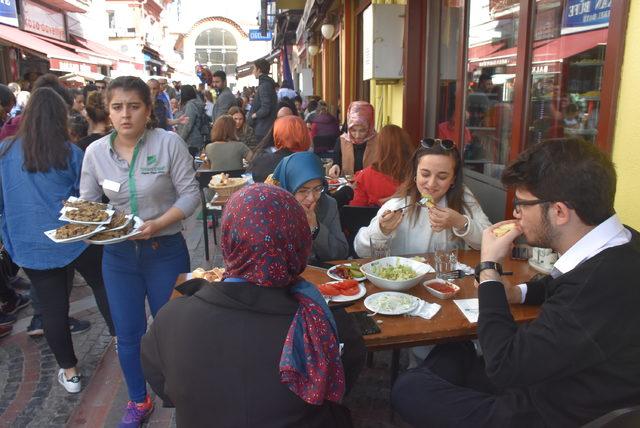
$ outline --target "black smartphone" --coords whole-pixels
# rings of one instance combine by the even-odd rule
[[[368,316],[368,312],[364,311],[358,312],[351,312],[351,314],[355,320],[360,330],[362,335],[367,335],[380,333],[381,331],[375,320],[372,317]]]

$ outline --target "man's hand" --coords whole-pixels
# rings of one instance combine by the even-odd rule
[[[461,214],[450,208],[442,208],[435,206],[429,208],[429,218],[432,230],[435,232],[439,232],[443,230],[452,228],[461,229],[463,228],[466,222],[466,218]]]
[[[496,237],[493,231],[500,226],[509,223],[513,223],[513,220],[508,220],[506,221],[500,222],[484,230],[482,239],[481,250],[481,256],[480,261],[492,261],[501,263],[504,258],[509,254],[514,240],[523,233],[516,222],[516,227],[501,237]]]
[[[404,214],[402,210],[394,211],[386,210],[382,215],[379,220],[379,226],[381,230],[384,235],[388,235],[392,233],[398,227],[402,220]]]

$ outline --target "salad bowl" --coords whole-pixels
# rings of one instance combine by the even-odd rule
[[[397,291],[407,290],[418,284],[427,273],[434,272],[434,269],[429,265],[412,259],[401,257],[392,256],[376,260],[361,266],[361,270],[369,280],[376,286],[384,290]]]

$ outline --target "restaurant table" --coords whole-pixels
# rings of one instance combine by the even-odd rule
[[[437,314],[429,320],[414,316],[387,316],[378,314],[373,316],[382,332],[364,336],[365,344],[368,350],[394,349],[470,339],[475,338],[477,324],[469,322],[451,299],[442,300],[432,295],[419,283],[414,287],[404,292],[418,297],[430,303],[438,303],[441,307]],[[525,261],[508,259],[503,262],[503,271],[512,271],[514,275],[502,277],[505,281],[513,285],[527,281],[538,273]],[[516,322],[527,322],[535,319],[539,312],[539,306],[512,304],[511,312]],[[473,276],[453,280],[462,289],[453,299],[476,298],[477,294]],[[326,275],[326,269],[308,266],[301,276],[315,285],[333,280]],[[367,311],[363,303],[365,297],[377,292],[387,291],[375,286],[368,281],[364,281],[367,291],[366,296],[358,300],[352,305],[346,308],[347,312]],[[473,267],[479,262],[480,252],[472,250],[459,252],[458,261]],[[186,274],[181,274],[177,281],[177,286],[186,280]],[[356,261],[363,263],[369,260],[362,260],[335,261],[330,264]],[[176,290],[172,298],[180,295]]]

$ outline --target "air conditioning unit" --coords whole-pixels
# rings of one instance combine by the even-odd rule
[[[405,6],[397,4],[372,4],[363,11],[363,80],[377,79],[388,80],[395,80],[403,78],[403,49]]]

